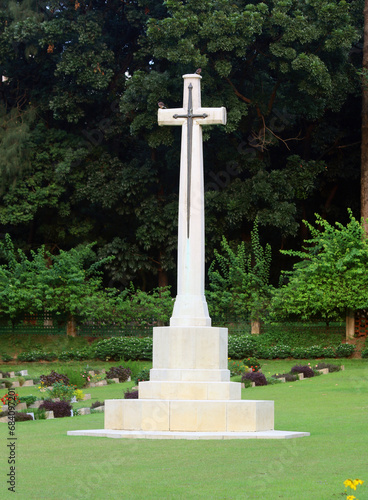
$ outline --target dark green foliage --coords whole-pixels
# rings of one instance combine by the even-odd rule
[[[149,381],[150,379],[150,370],[146,368],[145,368],[139,372],[135,378],[135,382],[136,386],[139,382],[145,381]]]
[[[131,375],[131,370],[120,365],[121,366],[115,367],[111,367],[106,373],[106,378],[110,379],[117,378],[119,379],[119,382],[124,382],[128,380],[128,379]]]
[[[341,368],[340,366],[329,363],[319,362],[321,363],[315,364],[317,365],[313,368],[316,370],[318,370],[328,368],[329,370],[329,372],[337,372],[341,370]]]
[[[355,350],[355,346],[350,344],[342,344],[338,346],[335,348],[336,357],[342,358],[351,356]]]
[[[314,376],[314,372],[313,370],[310,366],[306,365],[295,365],[295,366],[291,368],[290,372],[293,373],[301,373],[303,374],[305,378],[310,378]]]
[[[18,361],[22,362],[26,362],[39,361],[44,359],[44,358],[47,354],[41,351],[36,350],[36,351],[30,350],[32,351],[28,351],[24,352],[18,354],[17,359]]]
[[[366,347],[366,348],[362,350],[361,357],[364,358],[368,358],[368,347]]]
[[[124,399],[138,399],[138,390],[126,390],[124,394]]]
[[[233,317],[244,318],[249,316],[253,320],[258,320],[265,315],[271,295],[272,288],[269,284],[269,277],[271,262],[271,248],[268,243],[264,249],[260,243],[258,228],[258,219],[256,219],[251,235],[251,248],[248,252],[243,241],[234,252],[224,236],[221,243],[222,250],[221,254],[215,249],[215,258],[209,269],[210,289],[207,293],[210,312],[218,318],[223,317]]]
[[[71,416],[71,410],[72,408],[70,404],[66,401],[62,401],[56,402],[48,400],[45,400],[40,407],[47,411],[53,411],[54,413],[54,417],[56,418],[60,418],[67,417]]]
[[[42,375],[40,376],[40,380],[44,385],[48,387],[51,386],[56,383],[61,382],[65,385],[69,385],[69,379],[66,375],[58,373],[53,370],[52,370],[50,374],[48,375]]]
[[[256,386],[263,386],[267,385],[267,380],[264,374],[259,372],[249,372],[242,375],[242,382],[248,381],[253,382],[254,382]]]
[[[20,402],[25,403],[28,405],[26,406],[32,405],[37,399],[37,397],[32,395],[28,395],[30,396],[23,396],[19,397]]]
[[[3,362],[8,362],[13,361],[13,356],[10,355],[6,353],[3,353],[1,356]]]
[[[12,385],[12,381],[7,379],[1,379],[1,383],[4,384],[7,389],[10,389]]]
[[[119,338],[113,337],[115,338],[106,339],[98,342],[94,345],[95,353],[95,357],[102,360],[119,360],[128,359],[134,360],[143,359],[152,360],[152,338],[147,337],[145,338],[131,338],[123,337]]]

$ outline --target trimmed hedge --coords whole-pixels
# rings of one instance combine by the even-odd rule
[[[152,360],[152,349],[153,341],[151,337],[138,338],[120,337],[113,337],[113,338],[102,340],[95,344],[95,358],[102,360],[112,360],[116,361],[121,360]]]

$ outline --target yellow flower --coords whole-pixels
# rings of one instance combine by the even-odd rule
[[[353,482],[355,486],[356,485],[363,484],[364,481],[363,481],[359,479],[355,479]]]
[[[348,479],[344,481],[344,483],[345,487],[349,487],[353,489],[354,490],[356,490],[356,484],[354,484],[354,481],[350,479]]]
[[[353,495],[349,495],[348,497],[347,495],[347,500],[353,500],[357,498]]]

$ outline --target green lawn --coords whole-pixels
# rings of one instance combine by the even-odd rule
[[[66,436],[66,430],[103,428],[103,414],[94,414],[72,418],[16,423],[16,491],[19,498],[64,500],[69,499],[192,499],[332,500],[345,499],[343,481],[348,478],[359,478],[366,482],[353,492],[358,500],[368,500],[368,362],[364,360],[341,360],[346,367],[345,371],[296,382],[242,390],[244,399],[271,399],[275,401],[275,429],[309,431],[311,437],[289,440],[232,440],[216,441],[154,440],[133,440]],[[123,386],[119,384],[88,390],[96,400],[111,397],[121,397]],[[264,361],[263,372],[271,374],[289,369],[297,361]],[[6,443],[7,433],[6,424],[0,424],[0,432],[3,449],[1,453],[1,478],[8,472]],[[3,479],[0,495],[11,499]],[[29,394],[32,388],[21,388],[19,394]]]

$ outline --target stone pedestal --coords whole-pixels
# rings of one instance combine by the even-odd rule
[[[170,327],[154,328],[153,339],[153,367],[150,372],[150,382],[139,382],[139,400],[105,400],[105,429],[135,431],[212,432],[246,432],[269,431],[274,429],[274,401],[241,401],[241,383],[230,382],[227,351],[228,333],[226,328],[204,327]]]

